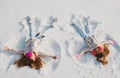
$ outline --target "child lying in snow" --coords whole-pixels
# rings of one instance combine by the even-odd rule
[[[83,17],[82,23],[79,19],[77,22],[74,22],[75,16],[72,16],[71,20],[71,24],[74,28],[84,40],[86,43],[88,47],[88,48],[83,49],[81,53],[80,51],[80,54],[78,54],[77,53],[76,58],[79,58],[84,54],[88,52],[90,52],[96,57],[98,62],[102,63],[103,65],[108,64],[108,60],[106,58],[109,54],[110,52],[108,48],[108,46],[113,44],[113,41],[110,40],[101,42],[97,41],[97,39],[96,39],[94,34],[90,32],[89,28],[89,24],[90,24],[88,20],[89,20],[89,17]],[[87,33],[84,33],[81,27],[82,24],[85,29],[85,32]],[[98,23],[99,22],[95,22],[96,26]],[[88,34],[93,34],[91,35]]]
[[[30,17],[26,17],[28,18],[26,19],[27,25],[25,26],[29,26],[26,28],[28,28],[28,32],[27,32],[29,36],[28,37],[26,41],[26,45],[24,50],[18,51],[11,49],[7,46],[5,46],[3,47],[5,51],[12,52],[10,53],[20,54],[21,56],[21,58],[15,61],[14,64],[15,64],[19,67],[28,66],[32,68],[39,69],[43,67],[44,65],[44,63],[42,59],[40,58],[42,57],[56,59],[57,57],[58,56],[53,56],[44,54],[40,52],[38,48],[39,48],[40,44],[40,40],[36,38],[35,37],[39,35],[38,32],[35,36],[32,32],[32,30],[33,26],[32,26],[30,21]]]
[[[56,56],[52,56],[44,54],[39,51],[37,53],[36,49],[39,47],[40,43],[40,42],[34,39],[31,40],[30,38],[27,42],[26,40],[26,45],[25,50],[18,51],[11,49],[8,48],[10,47],[4,46],[5,51],[12,52],[10,53],[20,54],[21,56],[22,57],[13,63],[15,64],[19,67],[28,66],[32,68],[39,69],[43,67],[44,66],[44,62],[42,61],[41,57],[45,58],[49,58],[56,59],[57,57]]]
[[[98,62],[102,63],[104,65],[108,64],[108,61],[106,57],[108,56],[110,52],[108,48],[108,46],[113,44],[113,42],[109,40],[110,41],[104,41],[100,43],[99,42],[97,43],[93,43],[94,41],[92,43],[92,40],[96,40],[92,38],[94,37],[89,37],[85,40],[88,46],[89,47],[84,49],[79,53],[81,54],[77,54],[76,57],[77,58],[79,58],[84,54],[88,52],[91,52],[93,56],[95,56]]]

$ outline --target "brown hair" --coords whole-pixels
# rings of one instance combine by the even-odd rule
[[[103,64],[104,65],[108,64],[108,60],[106,60],[106,58],[109,54],[110,52],[108,48],[108,45],[104,44],[104,51],[102,52],[97,52],[96,57],[97,57],[97,61]],[[101,61],[101,59],[102,59],[102,60]]]
[[[105,57],[107,57],[108,56],[110,52],[108,48],[108,45],[106,44],[104,44],[104,52],[103,52]]]
[[[20,68],[21,67],[28,66],[32,68],[38,69],[38,70],[44,66],[44,63],[40,57],[36,57],[38,58],[34,61],[33,60],[28,58],[24,55],[22,55],[22,57],[14,62],[14,64],[15,64]]]

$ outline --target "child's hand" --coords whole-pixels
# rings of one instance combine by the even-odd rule
[[[51,57],[55,60],[56,58],[57,60],[57,56],[56,56]]]
[[[9,50],[8,46],[4,46],[3,48],[5,51],[9,51],[10,49]]]
[[[113,45],[114,45],[114,41],[110,41],[110,44]]]
[[[77,59],[79,59],[81,55],[79,54],[78,54],[74,57]]]

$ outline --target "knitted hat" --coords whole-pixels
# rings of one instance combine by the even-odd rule
[[[28,58],[30,58],[32,56],[32,52],[28,52],[24,55]]]
[[[104,51],[104,48],[101,46],[96,47],[101,51]]]

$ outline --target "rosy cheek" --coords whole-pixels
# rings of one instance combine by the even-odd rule
[[[35,58],[33,57],[29,58],[35,61]]]

